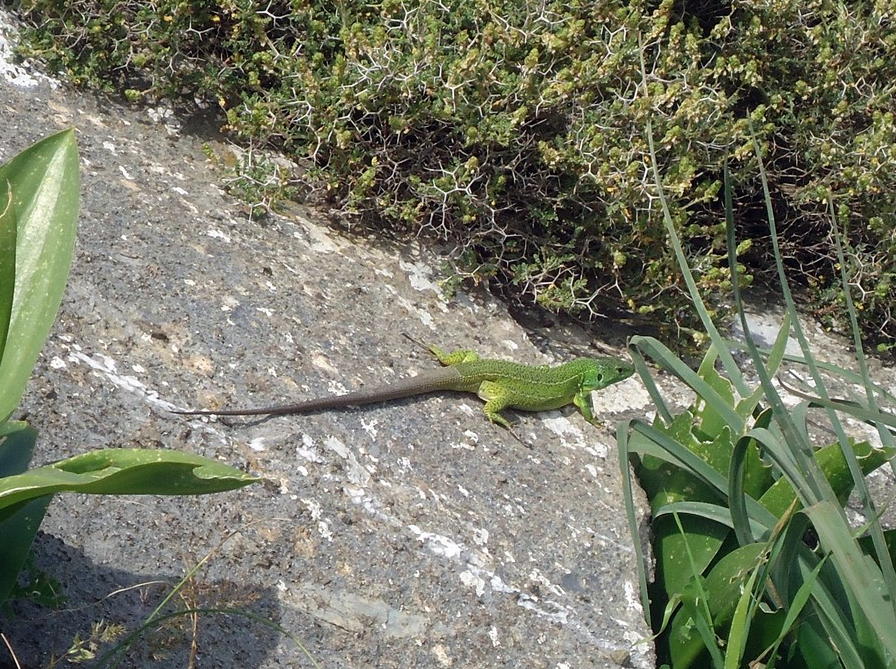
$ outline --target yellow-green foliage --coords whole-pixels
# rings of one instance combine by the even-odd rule
[[[339,2],[264,0],[21,0],[21,9],[33,23],[25,53],[40,56],[78,80],[127,90],[129,97],[199,95],[223,106],[231,131],[313,160],[319,182],[355,218],[415,231],[421,228],[455,243],[470,267],[554,309],[594,312],[617,300],[637,313],[659,312],[668,324],[690,324],[688,303],[662,229],[647,157],[645,119],[653,119],[665,189],[703,291],[713,296],[729,286],[719,192],[722,161],[729,155],[736,181],[740,260],[752,274],[770,267],[747,118],[760,138],[788,256],[825,302],[837,302],[836,292],[827,288],[834,268],[824,207],[827,195],[848,212],[852,280],[861,287],[865,333],[885,341],[896,337],[892,298],[896,185],[893,103],[896,92],[896,11],[889,0],[706,0],[702,2],[465,0],[346,0]],[[639,59],[643,50],[648,79],[642,87]]]

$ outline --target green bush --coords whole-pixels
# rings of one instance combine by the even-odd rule
[[[656,160],[652,166],[669,241],[711,344],[698,370],[692,370],[654,337],[632,336],[629,345],[635,367],[657,408],[651,423],[635,418],[617,426],[618,455],[627,515],[637,557],[642,605],[653,630],[659,665],[673,669],[753,667],[893,667],[896,656],[896,568],[896,531],[882,527],[878,503],[869,492],[865,475],[896,458],[893,412],[880,406],[896,400],[892,393],[872,382],[857,328],[855,303],[847,286],[840,223],[832,216],[833,241],[841,272],[842,297],[853,334],[858,372],[817,361],[800,324],[779,246],[780,238],[762,162],[759,171],[774,262],[786,311],[772,349],[762,352],[754,345],[739,288],[734,285],[732,296],[746,337],[743,346],[723,339],[697,291],[661,187]],[[810,392],[792,390],[806,400],[792,407],[784,403],[774,380],[783,361],[801,365],[813,384]],[[650,584],[632,492],[632,471],[645,490],[652,514],[649,537],[656,566]],[[684,411],[674,409],[646,366],[648,359],[686,384],[696,400]],[[881,449],[847,437],[841,413],[876,426]],[[736,246],[730,177],[725,169],[723,196],[728,247]],[[821,409],[835,439],[820,441],[809,425],[813,409]],[[848,399],[830,399],[829,374],[865,392],[847,391]],[[856,524],[848,517],[846,503],[853,496],[861,505],[862,521]],[[750,374],[744,373],[731,351],[739,346],[750,356]],[[784,354],[792,336],[799,344],[801,355]],[[651,122],[645,128],[654,157]]]
[[[230,131],[254,142],[269,143],[313,162],[309,173],[351,221],[431,234],[455,244],[460,272],[488,280],[553,309],[589,314],[617,305],[678,327],[696,323],[662,230],[644,137],[645,120],[652,118],[667,197],[702,292],[714,303],[731,288],[719,195],[722,160],[733,155],[743,283],[770,268],[766,234],[757,223],[761,201],[747,127],[752,119],[768,169],[773,201],[782,218],[784,254],[819,302],[819,312],[835,320],[842,314],[824,202],[830,195],[849,221],[849,279],[863,296],[859,312],[865,334],[885,343],[896,338],[892,297],[896,184],[892,103],[896,87],[896,11],[888,1],[798,0],[711,2],[632,1],[531,3],[493,0],[273,1],[21,0],[18,6],[31,24],[22,53],[42,58],[77,81],[125,91],[129,98],[199,96],[224,108]],[[642,91],[638,60],[643,49],[648,64],[646,86]]]

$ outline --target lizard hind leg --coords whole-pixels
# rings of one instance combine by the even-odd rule
[[[533,446],[517,435],[511,424],[500,412],[504,409],[512,405],[512,397],[505,387],[499,383],[491,381],[483,381],[478,388],[477,394],[485,403],[483,411],[488,420],[503,427],[522,445],[530,448]]]
[[[451,352],[447,352],[433,345],[426,345],[419,342],[406,333],[402,333],[408,340],[426,350],[436,357],[439,362],[445,366],[449,366],[467,362],[474,362],[480,360],[479,354],[471,350],[460,350]]]
[[[499,412],[508,407],[511,403],[505,388],[501,384],[491,381],[483,381],[480,385],[477,393],[480,398],[485,401],[483,412],[490,421],[511,430],[511,423]]]
[[[447,366],[457,365],[461,363],[474,362],[478,361],[480,357],[475,351],[469,350],[459,350],[450,352],[446,352],[435,346],[430,345],[427,348],[437,359],[442,365]]]

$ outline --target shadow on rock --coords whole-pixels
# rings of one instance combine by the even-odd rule
[[[33,546],[34,567],[61,585],[62,602],[59,608],[44,606],[28,599],[14,600],[0,615],[0,629],[13,650],[20,667],[42,667],[93,666],[131,633],[141,627],[182,578],[181,574],[141,574],[96,565],[80,551],[51,535],[39,533]],[[274,589],[224,580],[205,581],[201,569],[162,607],[161,620],[146,627],[129,648],[116,656],[117,667],[156,667],[189,666],[210,667],[259,666],[277,646],[282,634],[259,620],[278,624],[281,613]],[[17,666],[4,647],[0,652],[0,669]],[[203,611],[165,617],[169,613],[198,609]]]

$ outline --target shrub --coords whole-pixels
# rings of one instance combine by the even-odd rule
[[[31,23],[23,51],[68,72],[72,80],[125,90],[132,99],[148,96],[195,96],[222,105],[231,132],[311,160],[316,185],[336,202],[352,224],[383,225],[409,232],[426,231],[455,245],[459,271],[486,279],[552,309],[589,315],[618,305],[677,327],[697,323],[661,230],[643,130],[649,117],[657,131],[659,160],[673,220],[680,231],[702,292],[715,305],[730,285],[719,193],[722,160],[731,154],[741,245],[735,251],[745,268],[741,282],[768,271],[767,235],[757,223],[760,202],[746,121],[753,120],[768,169],[772,198],[782,217],[784,254],[831,320],[841,314],[838,292],[831,288],[835,267],[824,203],[829,195],[849,216],[849,280],[863,295],[859,314],[866,335],[887,343],[896,337],[892,298],[896,183],[892,102],[896,86],[896,11],[887,2],[777,0],[773,2],[553,2],[542,4],[453,0],[385,0],[381,2],[253,1],[21,0],[20,7]],[[636,95],[642,50],[648,61],[646,94]]]

